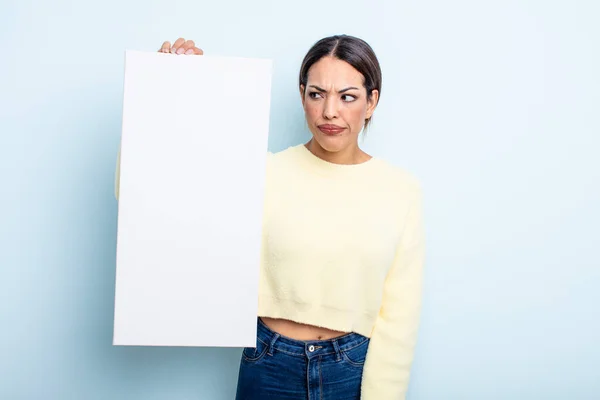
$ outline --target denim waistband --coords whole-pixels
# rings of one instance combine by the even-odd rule
[[[257,332],[257,339],[261,341],[264,345],[269,346],[268,354],[272,355],[273,351],[281,351],[290,355],[304,357],[324,356],[326,355],[335,354],[336,358],[340,358],[340,351],[347,351],[360,345],[368,341],[370,339],[357,333],[349,333],[334,339],[305,341],[293,339],[282,335],[272,330],[258,317]]]

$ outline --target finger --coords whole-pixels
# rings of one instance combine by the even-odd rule
[[[189,49],[193,49],[195,46],[195,44],[193,40],[187,40],[182,46],[183,49],[187,51]]]
[[[199,48],[198,47],[194,47],[186,50],[184,54],[187,55],[203,55],[203,51]]]
[[[179,48],[180,47],[185,43],[185,39],[183,38],[178,38],[173,45],[171,49],[171,53],[176,53]]]
[[[189,41],[185,41],[176,51],[176,54],[180,55],[185,53],[188,49],[194,47],[194,42],[191,40],[187,40]],[[191,42],[191,47],[190,45]]]
[[[160,50],[159,51],[159,52],[166,53],[170,52],[171,45],[169,41],[165,41],[162,45]]]

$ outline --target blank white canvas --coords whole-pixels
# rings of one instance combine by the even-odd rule
[[[224,346],[239,347],[255,345],[260,251],[271,87],[272,60],[206,56],[186,56],[149,52],[126,51],[121,155],[121,167],[118,226],[114,334],[113,345],[177,346]]]

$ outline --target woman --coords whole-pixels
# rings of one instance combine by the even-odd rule
[[[372,400],[405,399],[419,323],[422,270],[424,259],[424,236],[421,212],[422,202],[419,182],[410,174],[362,151],[358,145],[358,135],[370,122],[381,92],[381,70],[377,59],[369,44],[357,38],[344,35],[323,38],[309,50],[300,68],[299,89],[307,123],[312,136],[311,141],[268,156],[259,293],[259,312],[256,347],[243,349],[236,397],[241,400],[266,399],[355,399]],[[159,52],[189,55],[204,53],[191,41],[180,38],[172,45],[165,41]]]

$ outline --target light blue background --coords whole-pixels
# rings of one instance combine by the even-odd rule
[[[422,322],[409,398],[421,400],[569,399],[584,400],[600,399],[600,160],[600,5],[597,1],[351,1],[122,1],[2,1],[0,8],[0,329],[0,399],[233,399],[240,349],[128,348],[111,346],[115,271],[116,202],[113,197],[113,175],[121,121],[124,49],[155,50],[167,39],[192,38],[210,54],[275,58],[270,148],[277,151],[307,139],[295,81],[301,59],[312,43],[323,36],[343,32],[363,37],[374,46],[384,69],[382,100],[364,144],[368,151],[408,169],[421,179],[425,191],[428,250]]]

